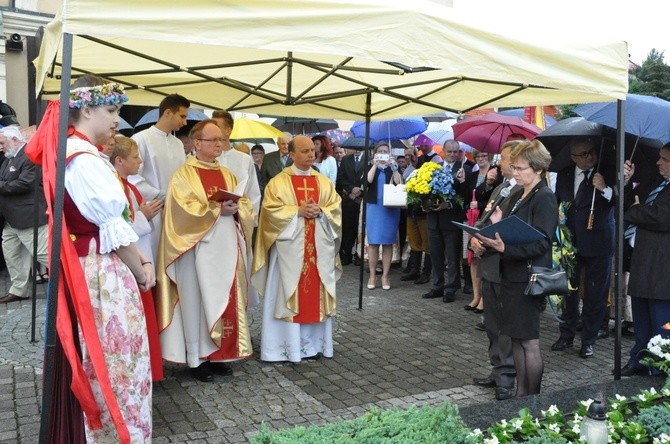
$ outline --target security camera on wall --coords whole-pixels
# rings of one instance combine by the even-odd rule
[[[23,45],[22,36],[17,33],[13,33],[10,37],[6,39],[5,47],[6,51],[11,52],[23,52]]]

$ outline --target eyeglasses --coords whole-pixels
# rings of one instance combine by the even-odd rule
[[[594,155],[594,150],[592,150],[579,154],[571,154],[572,157],[587,159],[586,158]]]
[[[220,138],[200,138],[196,140],[208,142],[217,142],[221,143],[226,139]]]
[[[520,167],[515,165],[510,165],[510,169],[515,172],[520,171],[518,172],[524,171],[531,168],[531,166],[524,167]]]

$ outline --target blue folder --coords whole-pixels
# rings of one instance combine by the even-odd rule
[[[460,228],[473,236],[477,234],[494,239],[495,233],[499,234],[504,243],[512,245],[517,244],[521,244],[536,241],[545,238],[545,235],[516,216],[513,215],[503,219],[496,223],[480,229],[475,228],[463,223],[455,222],[451,221]]]

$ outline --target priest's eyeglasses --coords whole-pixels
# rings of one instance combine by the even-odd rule
[[[224,139],[222,138],[198,138],[200,139],[196,139],[200,141],[219,143],[223,143]]]

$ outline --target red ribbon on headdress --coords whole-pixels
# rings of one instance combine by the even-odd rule
[[[130,435],[112,388],[95,322],[86,279],[73,243],[63,217],[61,235],[61,256],[56,327],[63,349],[72,371],[71,389],[85,413],[91,430],[102,428],[100,408],[97,404],[88,379],[84,372],[74,339],[78,332],[73,331],[65,286],[67,285],[81,333],[83,337],[106,404],[116,428],[121,443],[130,443]],[[42,165],[43,183],[47,206],[48,214],[53,215],[53,204],[55,196],[56,168],[58,144],[59,101],[51,101],[48,105],[44,116],[36,132],[25,148],[26,155],[36,164]],[[53,217],[49,217],[49,240],[53,235]],[[51,257],[51,242],[49,242],[49,257]],[[45,375],[51,370],[45,369]]]

